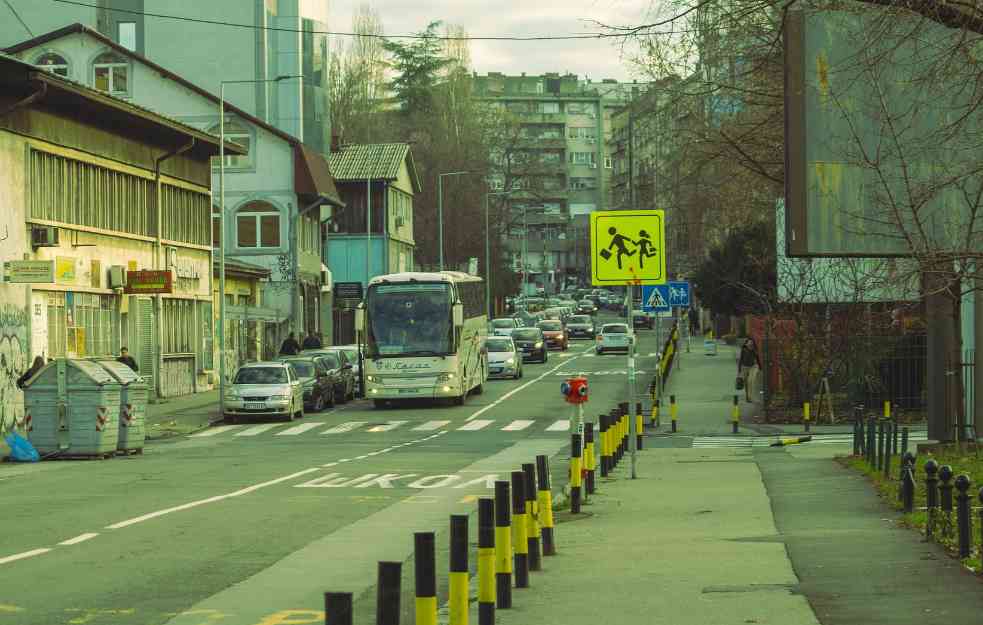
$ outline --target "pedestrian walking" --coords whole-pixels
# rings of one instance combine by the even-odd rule
[[[323,345],[321,340],[319,336],[314,333],[310,333],[304,340],[302,346],[304,350],[313,349],[320,349]]]
[[[121,363],[126,365],[131,368],[134,372],[138,372],[139,368],[134,358],[129,355],[127,347],[120,347],[120,356],[116,360]]]
[[[279,355],[295,355],[299,353],[300,349],[300,344],[298,343],[294,332],[290,332],[287,338],[283,342],[279,351]]]
[[[699,335],[700,331],[699,325],[700,317],[699,313],[695,308],[691,307],[688,314],[689,318],[690,330],[690,335]]]
[[[44,358],[41,356],[36,356],[30,368],[21,375],[16,382],[16,388],[23,389],[27,381],[31,379],[45,364]]]
[[[755,341],[751,338],[747,338],[742,345],[738,361],[738,379],[742,381],[745,392],[747,402],[751,403],[751,388],[755,380],[757,371],[760,369],[760,361]]]

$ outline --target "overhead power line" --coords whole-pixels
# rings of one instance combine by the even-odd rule
[[[340,37],[360,37],[384,39],[394,39],[456,41],[550,41],[597,40],[625,38],[638,35],[669,35],[673,32],[655,32],[650,29],[667,24],[669,20],[659,23],[621,29],[616,32],[600,32],[579,34],[518,36],[512,35],[486,36],[467,36],[439,35],[429,36],[418,34],[398,34],[394,35],[361,33],[338,31],[323,31],[258,25],[214,20],[117,8],[110,8],[75,0],[50,0],[54,2],[90,8],[103,9],[126,14],[188,22],[237,28],[280,32],[321,34]],[[713,0],[703,0],[704,3]]]

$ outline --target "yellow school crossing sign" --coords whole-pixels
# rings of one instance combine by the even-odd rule
[[[663,210],[629,210],[625,211],[597,211],[590,214],[590,234],[592,265],[592,284],[596,286],[637,284],[646,285],[666,284],[667,280],[666,272],[665,217]]]

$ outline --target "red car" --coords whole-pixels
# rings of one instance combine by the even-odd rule
[[[547,347],[564,351],[568,350],[568,336],[562,322],[558,320],[545,320],[538,323],[537,326],[542,331]]]

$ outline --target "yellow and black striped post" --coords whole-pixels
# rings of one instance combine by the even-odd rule
[[[803,415],[804,431],[809,432],[811,428],[810,424],[811,422],[811,407],[810,402],[803,402]]]
[[[775,442],[770,444],[771,447],[778,447],[791,445],[803,443],[808,442],[812,440],[812,436],[801,436],[797,437],[787,437],[781,438]]]
[[[469,617],[469,602],[468,523],[468,515],[451,515],[450,520],[450,551],[449,574],[449,625],[468,625]]]
[[[601,461],[600,465],[601,477],[607,477],[610,469],[610,460],[608,440],[609,436],[609,425],[610,419],[608,415],[602,414],[599,415],[600,429]]]
[[[586,474],[585,486],[586,494],[590,495],[596,492],[595,472],[596,468],[595,440],[593,423],[588,422],[584,424],[584,438],[585,444],[584,455],[584,459]]]
[[[552,496],[550,483],[549,464],[547,455],[537,455],[536,462],[538,488],[537,497],[537,509],[539,516],[539,523],[541,527],[542,545],[542,552],[544,556],[551,556],[556,554],[554,535],[554,524],[552,506]]]
[[[489,498],[480,498],[478,504],[478,575],[479,581],[478,604],[478,611],[479,625],[493,625],[495,618],[496,585],[495,520],[495,501]]]
[[[675,395],[670,395],[670,406],[671,428],[672,433],[677,433],[678,408],[677,407]]]
[[[642,403],[638,402],[636,405],[636,449],[640,451],[643,449],[643,443],[644,421]]]
[[[514,552],[514,564],[515,584],[516,588],[529,588],[528,515],[526,510],[525,487],[525,479],[523,471],[513,471],[511,475],[512,515],[512,540]]]
[[[399,625],[400,619],[401,570],[402,562],[379,562],[377,578],[377,597],[376,620],[377,625]]]
[[[325,603],[325,625],[353,625],[353,594],[341,592],[336,593],[327,591],[324,595]]]
[[[627,442],[628,432],[627,421],[630,416],[630,404],[627,402],[623,402],[619,404],[619,436],[618,459],[619,463],[627,450]]]
[[[512,561],[511,510],[509,481],[495,481],[495,560],[497,608],[502,609],[508,609],[512,607],[512,578],[513,566]]]
[[[414,534],[415,590],[415,624],[420,625],[437,625],[436,567],[435,554],[435,534],[431,532],[418,532]]]
[[[571,513],[576,514],[580,513],[582,500],[581,485],[581,476],[582,446],[580,434],[575,433],[571,437],[570,479],[571,493]]]
[[[733,401],[731,413],[732,433],[738,433],[739,431],[740,409],[739,404],[739,397],[736,393],[733,397]]]
[[[541,534],[538,510],[535,465],[531,463],[522,463],[522,470],[524,477],[524,490],[527,515],[529,520],[527,537],[529,557],[529,571],[541,571],[541,551],[540,546]]]

